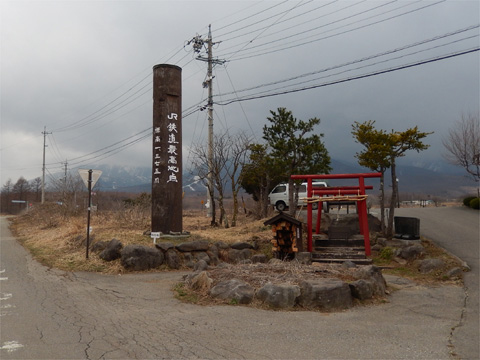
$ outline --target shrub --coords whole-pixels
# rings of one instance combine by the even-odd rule
[[[477,197],[471,196],[467,197],[463,199],[463,204],[468,207],[469,205],[470,207],[470,202],[476,198]]]
[[[478,198],[474,198],[470,201],[469,205],[472,209],[476,209],[479,210],[480,208],[480,198],[476,197]]]
[[[390,247],[385,247],[380,251],[379,256],[382,259],[390,262],[394,255],[394,252],[392,248]]]

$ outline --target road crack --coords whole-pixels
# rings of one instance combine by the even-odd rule
[[[468,287],[464,287],[464,298],[459,320],[457,324],[452,327],[448,338],[448,342],[447,346],[449,349],[449,353],[451,358],[454,359],[460,359],[460,357],[456,351],[455,345],[454,342],[454,337],[456,330],[463,326],[465,322],[465,316],[467,308],[467,305],[469,297]]]

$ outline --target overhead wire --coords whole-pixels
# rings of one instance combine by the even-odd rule
[[[285,11],[281,13],[281,16],[276,19],[273,23],[266,27],[259,33],[254,37],[247,43],[245,44],[239,49],[231,55],[229,59],[239,52],[240,52],[245,48],[247,47],[260,36],[266,31],[276,24],[285,16],[290,12],[298,7],[302,5],[303,0],[299,1],[296,5]]]
[[[323,18],[343,11],[359,5],[369,0],[361,0],[361,1],[353,3],[339,9],[337,9],[329,13],[323,13],[315,16],[309,20],[304,19],[301,23],[302,26],[311,22],[317,22]],[[276,27],[281,24],[292,20],[298,17],[298,16],[311,15],[317,10],[323,9],[324,7],[328,6],[337,2],[339,0],[334,0],[334,1],[324,4],[316,8],[310,10],[304,13],[298,14],[292,16],[277,22],[274,27]],[[248,36],[253,34],[272,26],[267,26],[256,29],[249,28],[249,31],[227,39],[222,39],[223,42],[230,41],[239,38]],[[274,33],[269,34],[259,37],[264,38],[270,36],[274,36],[279,35],[284,32],[293,28],[298,29],[299,25],[295,23],[295,25],[289,27],[285,27],[278,30]],[[239,45],[235,44],[229,46],[224,49],[225,51],[238,46]],[[279,36],[279,40],[284,39],[284,36]],[[263,21],[258,22],[263,24]],[[311,30],[314,30],[318,27],[316,27]],[[247,43],[251,41],[248,39]],[[258,47],[258,45],[252,48]],[[226,55],[230,55],[227,52]],[[270,42],[266,43],[269,44]]]
[[[241,28],[233,30],[233,31],[227,33],[216,35],[221,38],[221,37],[244,29],[250,29],[249,33],[255,32],[258,31],[264,31],[265,29],[271,27],[269,26],[251,31],[251,27],[258,24],[262,24],[269,20],[274,19],[278,17],[282,18],[292,11],[292,9],[295,9],[299,7],[304,6],[313,1],[314,0],[308,0],[303,5],[301,0],[297,5],[292,8],[289,8],[278,13],[270,15],[269,17],[261,19],[252,23],[248,24]],[[274,23],[280,22],[278,18]],[[234,38],[227,39],[230,40],[237,37],[232,37]]]
[[[231,104],[236,102],[243,101],[253,100],[275,96],[282,95],[304,91],[338,84],[384,74],[431,63],[448,59],[480,51],[480,47],[475,47],[473,48],[467,49],[453,53],[448,54],[411,63],[371,72],[371,73],[364,74],[320,84],[278,92],[274,92],[267,94],[255,96],[246,96],[242,98],[233,99],[223,102],[214,102],[215,104],[223,106]]]
[[[287,18],[277,22],[276,26],[281,24],[295,19],[301,16],[307,15],[311,15],[314,11],[318,10],[335,3],[340,0],[333,0],[333,1],[321,5],[313,9],[309,9],[304,12]],[[239,38],[244,37],[267,28],[271,26],[267,26],[260,28],[254,30],[250,29],[251,26],[258,23],[262,23],[265,21],[262,19],[256,23],[250,24],[243,28],[249,28],[249,31],[247,33],[243,33],[226,39],[221,39],[222,42],[230,41]],[[318,21],[318,19],[326,15],[323,15],[318,17],[317,16],[312,19],[302,21],[302,25],[314,21]],[[281,30],[284,31],[299,26],[297,24]],[[226,34],[221,34],[216,36],[220,38]],[[361,2],[368,1],[364,0]],[[239,30],[234,30],[237,31]]]
[[[270,86],[288,82],[299,79],[326,72],[348,66],[357,64],[395,53],[411,48],[415,47],[456,35],[479,28],[480,24],[476,24],[470,26],[430,38],[421,40],[416,42],[378,53],[357,59],[328,67],[294,76],[284,79],[274,81],[226,93],[220,94],[223,96],[234,94],[238,94],[244,92]],[[472,38],[470,37],[460,39],[462,40]],[[451,44],[450,43],[439,45],[440,46]],[[477,34],[472,37],[479,36]]]
[[[148,85],[144,85],[140,90],[136,89],[137,90],[133,93],[134,89],[145,81],[150,75],[144,77],[139,81],[122,94],[116,97],[105,105],[95,111],[91,114],[72,124],[57,128],[53,131],[62,132],[73,130],[77,130],[81,127],[92,125],[93,123],[105,118],[106,117],[127,106],[146,94],[151,90],[151,88],[147,90],[134,99],[127,101],[130,99],[141,91],[141,89],[145,89]],[[105,155],[112,156],[108,155],[116,151],[121,151],[130,146],[134,145],[136,141],[141,141],[152,135],[150,133],[140,136],[136,139],[132,138],[139,134],[137,134],[132,137],[129,137],[123,140],[122,139],[123,143],[119,144],[114,148],[115,144],[105,147],[95,152],[83,156],[97,155],[93,158],[97,158]],[[438,4],[446,0],[443,0],[411,11],[400,15],[393,16],[387,19],[382,19],[382,20],[372,24],[368,24],[354,29],[351,29],[345,32],[341,33],[342,34],[356,30],[360,29],[366,26],[371,26],[406,14],[414,11],[418,11],[421,9]],[[184,119],[185,118],[197,112],[200,114],[201,109],[200,104],[206,100],[206,98],[200,102],[189,107],[188,109],[184,110],[182,115]],[[236,53],[244,52],[248,46],[244,46],[241,50],[234,52],[232,56],[232,60],[241,60],[247,58],[253,57],[253,55],[247,53],[248,57],[237,57]],[[234,90],[229,93],[224,93],[223,96],[230,94],[235,94],[236,96],[241,92],[246,92],[247,89],[239,90],[235,90],[232,80],[230,76],[227,71],[227,75]],[[239,24],[249,18],[246,17],[233,23],[217,29],[226,29],[231,28],[233,24]],[[303,90],[301,88],[295,89],[291,89],[288,91],[303,91],[308,89],[317,87],[322,86],[329,86],[325,84],[317,84],[313,87],[307,87]],[[246,27],[243,27],[228,31],[227,33],[222,34],[222,36],[229,34],[233,34],[240,31]],[[265,30],[251,41],[261,38],[261,35],[265,34],[266,30],[270,27],[264,27],[256,32]],[[276,7],[287,3],[287,1],[283,2],[267,8],[269,9],[276,8]],[[352,77],[352,79],[343,79],[337,81],[341,82],[350,81],[358,77]],[[225,105],[225,102],[238,102],[231,99],[227,99],[220,105]],[[282,47],[282,49],[275,50],[275,52],[292,48],[290,47]],[[439,61],[448,58],[446,54],[445,57],[437,60],[429,59],[432,61]],[[184,66],[190,64],[194,60],[193,56]],[[245,98],[238,98],[240,103],[249,99]],[[247,90],[250,90],[262,87],[266,85],[260,85]],[[460,56],[460,54],[451,53],[451,57]],[[412,64],[404,68],[422,65],[420,63],[416,65]],[[266,96],[275,96],[274,92],[269,94],[263,94]],[[268,36],[273,36],[278,35],[278,33],[265,35]],[[385,73],[383,71],[387,72],[387,68],[378,73],[378,74]],[[183,61],[188,54],[184,56],[178,61]],[[248,51],[249,50],[255,49],[258,47],[249,47]],[[145,131],[152,130],[150,128],[143,130],[140,134]],[[367,77],[366,73],[357,78],[362,78],[361,76]],[[388,71],[396,71],[401,69],[393,69]],[[268,9],[266,9],[261,13],[266,13]],[[255,56],[265,55],[264,54],[256,54]],[[296,17],[302,16],[301,14],[297,14]],[[319,41],[322,39],[317,39],[313,41]],[[174,55],[175,57],[181,49]],[[252,95],[247,95],[247,97],[252,97]],[[247,119],[247,121],[251,129],[251,126]],[[310,79],[308,82],[315,81]],[[242,111],[245,113],[244,109],[242,107]],[[82,160],[77,158],[78,162]],[[278,91],[279,95],[283,94]],[[298,46],[308,44],[305,43]],[[104,126],[103,124],[98,127]],[[361,20],[365,22],[365,19]],[[278,42],[281,40],[275,40]],[[375,75],[367,75],[369,76],[373,76]],[[298,83],[293,85],[299,85]],[[108,121],[110,122],[116,119]],[[285,21],[288,19],[284,19]],[[295,77],[296,79],[299,77]],[[219,96],[223,94],[219,94]],[[216,102],[216,104],[220,104]]]
[[[277,36],[277,39],[253,46],[250,47],[249,50],[267,46],[279,41],[284,42],[288,38],[303,35],[306,33],[341,22],[371,11],[397,1],[398,0],[393,0],[360,12],[358,12],[340,19],[335,20],[328,23],[313,27],[306,30],[298,31],[293,34],[287,36],[279,34],[293,28],[298,29],[298,23],[294,26],[283,28],[278,30],[274,33],[268,34],[259,38]],[[317,22],[321,19],[344,11],[352,8],[368,1],[369,0],[361,0],[361,1],[349,4],[345,6],[327,13],[323,13],[316,16],[309,20],[303,20],[301,24],[302,26],[311,22]],[[314,9],[306,14],[310,15],[314,11],[336,2],[332,2],[324,5]],[[223,49],[227,51],[230,49],[235,48],[239,45],[235,44]],[[252,30],[245,34],[241,34],[242,37],[258,31],[258,30]],[[279,22],[276,25],[297,17],[297,15]],[[226,56],[232,54],[228,52],[220,56]]]
[[[70,166],[75,166],[82,163],[96,159],[104,159],[108,157],[112,156],[152,136],[152,131],[151,127],[149,127],[133,135],[129,136],[114,143],[91,152],[86,154],[69,159]],[[185,118],[191,115],[197,111],[197,109],[191,108],[189,112],[183,115],[182,113],[182,118]],[[50,163],[45,165],[51,166],[56,163]]]
[[[242,103],[240,102],[239,104],[245,119],[252,133],[253,137],[257,140],[257,135],[253,129],[250,122],[248,117],[246,113]],[[234,93],[237,97],[237,91],[236,93],[235,87],[232,80],[230,75],[227,69],[227,67],[225,67],[226,73],[231,85],[234,90]]]
[[[46,148],[48,149],[51,149],[52,153],[57,159],[59,163],[63,161],[59,159],[61,159],[63,158],[53,135],[53,133],[49,132],[48,131],[47,135],[50,140],[50,141],[51,146]]]
[[[303,46],[328,39],[372,26],[391,20],[434,6],[446,1],[447,0],[441,0],[434,3],[430,3],[421,7],[398,14],[350,29],[326,36],[318,38],[317,36],[333,31],[331,30],[317,34],[312,35],[305,38],[315,38],[312,40],[299,42],[297,41],[293,41],[277,46],[270,47],[263,50],[253,51],[253,52],[244,54],[240,57],[234,59],[230,59],[230,61],[237,61],[270,54]],[[365,20],[363,19],[338,27],[337,29],[352,25]],[[270,42],[253,46],[249,50],[270,44],[274,41],[270,41]],[[231,53],[222,54],[219,56],[226,56]],[[411,5],[409,4],[400,6],[400,8]],[[373,16],[374,17],[381,15],[381,13]],[[284,46],[288,44],[292,44],[294,45]],[[416,1],[420,2],[421,0]],[[391,12],[392,10],[387,11]]]
[[[284,4],[288,3],[288,0],[285,0],[281,2],[269,7],[264,9],[264,10],[256,12],[238,20],[234,22],[229,23],[229,24],[222,27],[217,28],[217,31],[222,30],[224,29],[240,23],[246,20],[249,20],[264,13],[268,12],[275,8]],[[228,34],[232,32],[228,32],[220,35],[223,36]],[[239,29],[235,30],[233,31],[239,31],[237,30]]]

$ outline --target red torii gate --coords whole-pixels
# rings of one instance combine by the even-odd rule
[[[315,195],[320,196],[319,201],[316,229],[316,233],[319,233],[320,227],[322,204],[321,198],[325,195],[333,196],[338,195],[342,196],[355,195],[359,197],[353,200],[357,202],[357,210],[359,218],[359,223],[360,233],[364,236],[365,252],[367,256],[371,255],[368,223],[367,204],[365,190],[374,188],[371,186],[365,186],[365,178],[377,178],[381,177],[381,173],[378,172],[374,173],[340,174],[306,175],[290,175],[293,180],[307,180],[307,195],[310,200]],[[314,188],[313,179],[358,179],[360,185],[356,186],[332,187]],[[308,252],[313,252],[313,227],[312,202],[308,200],[307,207],[307,221],[308,229],[307,248]]]

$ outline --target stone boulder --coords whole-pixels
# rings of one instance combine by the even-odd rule
[[[311,265],[312,263],[312,254],[309,252],[299,252],[295,254],[295,259],[301,264],[307,265]]]
[[[171,249],[167,250],[165,254],[165,262],[169,268],[174,269],[179,269],[181,266],[181,262],[180,258],[177,253],[172,247]]]
[[[240,304],[247,304],[251,303],[254,297],[255,289],[248,284],[240,280],[236,279],[232,279],[230,280],[226,280],[219,283],[210,290],[210,296],[217,298],[228,300],[232,300],[236,301]]]
[[[210,260],[209,264],[212,265],[218,265],[220,262],[219,255],[218,257],[218,252],[208,250],[206,253],[208,256]],[[213,248],[215,248],[214,246]]]
[[[229,246],[233,249],[239,250],[248,249],[254,249],[254,246],[252,244],[245,242],[239,242],[231,245]]]
[[[399,248],[403,248],[415,245],[419,245],[419,240],[411,240],[399,239],[393,238],[395,239],[388,239],[384,241],[384,246],[389,247]]]
[[[233,249],[232,248],[228,250],[227,261],[234,264],[241,263],[242,261],[250,259],[252,256],[252,250],[250,249],[245,249],[241,250]]]
[[[345,260],[347,261],[342,262],[341,266],[346,269],[356,268],[357,266],[358,265],[354,263],[354,262],[350,260]]]
[[[178,251],[183,252],[205,251],[209,250],[209,245],[208,241],[193,241],[189,242],[185,242],[180,244],[175,247]]]
[[[372,298],[374,293],[374,286],[372,281],[365,280],[363,279],[359,279],[349,284],[350,289],[353,297],[356,298],[360,300],[364,300]]]
[[[209,277],[207,272],[206,271],[202,271],[200,272],[195,272],[191,274],[188,275],[186,279],[186,283],[188,287],[194,290],[202,290],[206,291],[210,290],[213,280]]]
[[[99,255],[100,258],[106,261],[112,261],[120,258],[121,256],[121,250],[123,246],[121,242],[115,238],[108,242],[105,248]]]
[[[155,246],[158,249],[163,251],[164,253],[171,249],[173,249],[175,247],[173,243],[169,242],[162,242],[155,244]]]
[[[103,251],[106,247],[108,243],[109,242],[103,241],[97,241],[99,242],[95,242],[90,248],[91,252],[95,253],[99,253]]]
[[[353,306],[352,296],[350,288],[348,284],[338,279],[328,278],[323,279],[304,281],[300,286],[301,294],[298,298],[298,302],[300,306],[318,308],[327,310],[340,309],[346,309]]]
[[[262,301],[266,304],[275,308],[288,308],[293,307],[296,303],[297,299],[301,294],[299,285],[293,285],[283,284],[279,285],[270,283],[267,283],[257,292],[256,297]]]
[[[454,278],[462,278],[463,276],[463,269],[459,267],[455,267],[446,272],[445,276],[446,276],[451,279]]]
[[[195,264],[193,255],[189,252],[187,252],[182,254],[183,260],[184,265],[189,268],[193,268]]]
[[[204,260],[202,259],[195,263],[194,267],[194,271],[198,272],[206,270],[208,267],[208,263]]]
[[[414,244],[416,245],[412,245],[401,248],[396,251],[396,256],[397,256],[404,259],[408,261],[412,261],[418,258],[424,254],[425,253],[425,249],[422,245],[418,244]]]
[[[386,291],[387,287],[386,281],[382,274],[381,269],[374,265],[370,265],[364,266],[359,267],[354,271],[353,275],[357,280],[362,279],[371,282],[372,284],[373,295],[378,296],[384,296]]]
[[[213,244],[215,245],[213,246],[217,247],[218,250],[225,250],[230,248],[230,247],[227,243],[220,241],[217,242]]]
[[[201,260],[205,261],[208,264],[210,264],[211,260],[209,256],[206,252],[202,251],[197,251],[199,252],[195,252],[192,254],[195,261],[197,261],[197,262]]]
[[[266,255],[264,254],[254,254],[251,259],[252,263],[266,263],[268,260]]]
[[[164,261],[164,257],[163,253],[159,250],[155,248],[139,245],[127,245],[121,252],[121,263],[124,268],[131,270],[138,271],[142,271],[151,269],[156,268],[162,265]]]
[[[426,274],[440,269],[444,267],[445,266],[445,262],[443,260],[435,258],[431,258],[433,259],[426,259],[421,261],[419,265],[419,270],[422,274]]]

